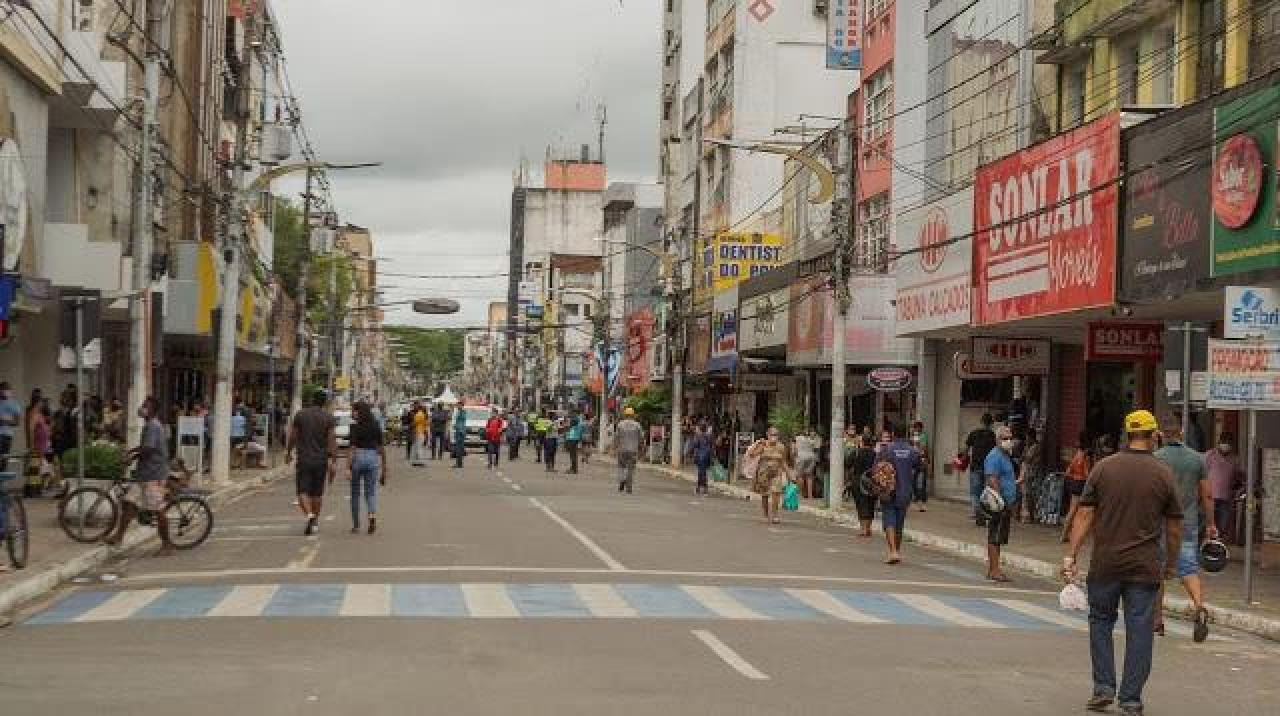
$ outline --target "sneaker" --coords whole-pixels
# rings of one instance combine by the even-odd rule
[[[1090,711],[1099,712],[1106,712],[1115,700],[1112,696],[1104,694],[1095,694],[1086,703],[1085,708]]]
[[[1200,607],[1196,612],[1193,628],[1193,641],[1196,643],[1203,643],[1207,638],[1209,634],[1209,627],[1208,625],[1210,617],[1207,611],[1204,607]]]
[[[306,526],[304,530],[304,535],[309,536],[315,533],[317,526],[317,518],[313,516],[307,518]]]
[[[371,535],[376,532],[376,518],[370,516],[367,531],[367,533]]]
[[[1127,716],[1141,716],[1143,713],[1143,706],[1140,704],[1125,704],[1121,703],[1119,707],[1121,714],[1125,714]]]

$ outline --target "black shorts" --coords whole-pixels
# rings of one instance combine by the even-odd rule
[[[297,494],[312,497],[320,497],[324,494],[328,469],[328,462],[306,463],[299,461],[296,466],[296,486]]]
[[[1073,496],[1082,496],[1087,480],[1073,479],[1066,479],[1065,482],[1067,494]]]
[[[988,533],[987,544],[994,546],[1002,546],[1008,544],[1013,511],[1011,508],[1007,507],[999,513],[988,517]]]

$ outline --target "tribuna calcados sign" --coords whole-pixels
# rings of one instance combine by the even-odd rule
[[[978,169],[975,185],[974,210],[974,279],[973,324],[984,325],[1111,304],[1114,300],[1119,158],[1119,116],[1115,113]]]

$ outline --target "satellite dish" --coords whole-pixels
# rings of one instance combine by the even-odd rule
[[[27,214],[27,188],[25,172],[16,141],[9,139],[0,138],[0,224],[3,228],[3,264],[0,268],[7,272],[15,270],[20,256],[26,232]]]
[[[460,304],[455,300],[444,298],[433,298],[429,299],[422,299],[413,301],[412,308],[414,312],[422,314],[450,314],[457,313],[460,309]]]

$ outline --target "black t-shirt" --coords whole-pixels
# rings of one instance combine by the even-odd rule
[[[996,439],[994,432],[986,426],[977,428],[970,432],[966,439],[966,445],[969,449],[971,458],[970,469],[980,471],[989,452],[995,447]]]
[[[430,413],[430,422],[432,431],[441,433],[445,431],[449,416],[448,412],[438,408]]]
[[[358,449],[376,449],[383,446],[383,434],[376,421],[366,423],[358,421],[351,426],[350,435],[351,446]]]
[[[299,462],[309,464],[322,463],[328,461],[329,435],[334,425],[334,420],[331,414],[322,408],[310,407],[302,410],[294,417],[294,426],[296,430],[296,448]]]

